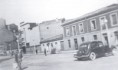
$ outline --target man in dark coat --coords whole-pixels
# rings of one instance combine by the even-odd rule
[[[47,52],[45,48],[44,51],[45,56],[47,56]]]

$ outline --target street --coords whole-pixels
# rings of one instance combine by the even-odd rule
[[[111,56],[98,58],[97,59],[93,61],[87,60],[78,61],[77,59],[73,58],[73,55],[75,51],[74,52],[70,52],[66,51],[64,52],[62,52],[58,54],[50,54],[46,56],[45,56],[42,54],[37,54],[39,55],[34,54],[30,54],[24,55],[23,61],[22,64],[23,70],[117,70],[118,68],[118,61],[117,63],[118,59],[118,55]],[[12,65],[14,60],[12,59],[8,60],[7,60],[1,63],[0,64],[0,70],[13,70],[13,69]]]

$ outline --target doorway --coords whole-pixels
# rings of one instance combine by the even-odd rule
[[[64,51],[64,41],[60,41],[61,47],[61,51]]]
[[[75,46],[75,50],[78,50],[78,42],[76,38],[74,40]]]
[[[104,41],[105,45],[109,46],[108,36],[107,33],[103,33]]]

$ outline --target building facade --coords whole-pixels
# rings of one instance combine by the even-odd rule
[[[102,41],[105,45],[109,45],[109,47],[114,46],[112,45],[118,44],[118,4],[115,4],[108,6],[98,10],[85,15],[80,17],[66,22],[62,25],[64,30],[64,46],[65,50],[77,50],[79,45],[84,42],[88,41],[92,41],[97,40]]]
[[[40,44],[40,36],[39,29],[39,25],[35,23],[21,23],[20,26],[21,29],[20,29],[22,32],[21,36],[22,38],[21,37],[22,41],[22,47],[30,47],[30,51],[32,47],[32,51],[34,51],[35,47],[38,47]]]
[[[64,19],[54,19],[56,20],[51,20],[40,23],[39,28],[40,32],[41,44],[41,49],[43,53],[44,49],[47,49],[47,51],[51,52],[51,49],[55,48],[57,51],[63,50],[65,48],[62,49],[63,44],[62,46],[63,33],[63,29],[62,26],[61,26],[64,21]]]

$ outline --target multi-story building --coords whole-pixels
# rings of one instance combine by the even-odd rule
[[[63,36],[63,30],[62,26],[61,26],[64,21],[64,19],[54,19],[56,20],[51,20],[40,23],[39,27],[40,31],[41,44],[41,48],[43,52],[45,48],[49,51],[51,51],[52,48],[56,48],[56,50],[61,51],[59,50],[64,50],[63,41],[62,42]]]
[[[109,6],[108,6],[98,10],[82,16],[78,18],[70,20],[66,22],[62,25],[64,30],[64,46],[65,50],[79,49],[78,48],[78,46],[83,42],[89,41],[98,40],[102,41],[105,45],[109,45],[110,48],[113,45],[118,44],[118,4],[114,4]]]

